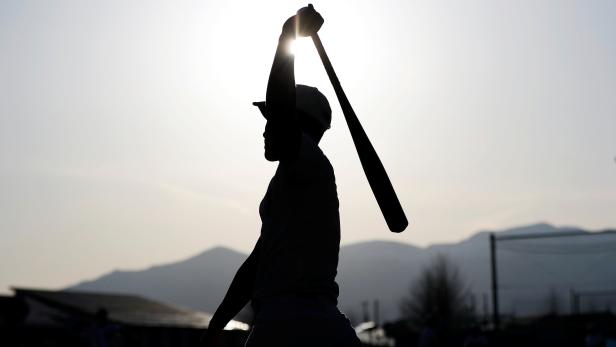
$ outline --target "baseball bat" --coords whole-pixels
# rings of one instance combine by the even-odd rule
[[[315,32],[311,36],[323,64],[334,89],[340,104],[363,169],[373,193],[382,212],[390,231],[398,233],[403,231],[408,225],[408,221],[385,169],[354,111],[345,93],[342,88],[339,80],[328,57],[318,34]]]

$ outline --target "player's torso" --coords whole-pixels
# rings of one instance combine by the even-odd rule
[[[266,194],[260,206],[260,213],[262,221],[258,275],[257,273],[256,297],[289,292],[311,292],[322,293],[337,297],[338,289],[334,280],[336,274],[340,237],[339,206],[333,170],[330,163],[315,143],[304,137],[298,157],[294,162],[280,163],[277,171],[270,183]]]

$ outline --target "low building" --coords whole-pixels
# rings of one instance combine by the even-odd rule
[[[385,330],[372,321],[368,321],[360,324],[354,328],[357,335],[360,340],[364,345],[369,346],[378,346],[393,347],[395,344],[395,340],[387,336]]]
[[[14,297],[0,297],[0,323],[9,340],[7,346],[95,346],[195,346],[208,325],[212,315],[202,312],[180,308],[135,295],[69,291],[57,291],[14,288]],[[248,324],[232,320],[225,329],[223,340],[227,346],[242,346],[247,334]],[[1,340],[0,344],[5,345]]]

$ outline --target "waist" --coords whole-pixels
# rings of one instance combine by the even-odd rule
[[[339,313],[337,306],[337,300],[330,295],[323,293],[286,293],[282,294],[258,298],[254,298],[251,302],[257,321],[272,320],[303,319],[319,318],[330,315]]]

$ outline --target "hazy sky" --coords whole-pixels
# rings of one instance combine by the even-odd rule
[[[305,2],[281,1],[94,1],[72,0],[40,1],[8,0],[0,1],[0,293],[12,285],[56,288],[115,269],[134,269],[185,258],[218,244],[248,252],[259,234],[258,204],[276,167],[262,158],[264,120],[250,102],[264,98],[268,74],[282,22]],[[597,229],[616,225],[616,1],[493,1],[348,1],[313,2],[326,20],[320,35],[350,100],[385,165],[412,224],[400,235],[389,233],[364,176],[332,88],[315,51],[305,41],[297,59],[297,82],[317,86],[328,96],[333,109],[333,126],[321,144],[336,170],[340,201],[343,243],[374,239],[386,239],[422,245],[462,239],[480,229],[495,229],[541,221]]]

